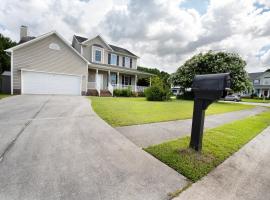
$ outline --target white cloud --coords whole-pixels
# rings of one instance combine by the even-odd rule
[[[270,53],[269,48],[263,51],[262,48],[266,46],[270,46],[270,12],[268,8],[270,8],[269,0],[228,0],[224,1],[216,0],[210,0],[207,11],[204,15],[200,15],[197,10],[181,8],[180,5],[183,0],[104,0],[75,0],[71,1],[65,0],[2,0],[0,11],[0,32],[14,39],[18,40],[19,34],[19,26],[23,24],[28,25],[31,35],[39,35],[55,29],[67,39],[71,40],[73,34],[75,33],[90,37],[100,33],[110,42],[128,48],[141,57],[140,64],[142,65],[156,67],[171,72],[175,71],[184,61],[196,53],[209,50],[220,50],[231,51],[239,53],[248,63],[247,68],[250,71],[260,71],[268,68],[270,60]],[[260,5],[256,7],[256,3]]]

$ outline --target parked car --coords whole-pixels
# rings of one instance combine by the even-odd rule
[[[225,96],[224,100],[227,101],[233,101],[237,102],[241,101],[241,100],[240,96],[236,95],[229,95]]]

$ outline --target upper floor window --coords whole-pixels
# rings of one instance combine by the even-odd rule
[[[101,53],[103,53],[99,50],[95,50],[95,61],[97,62],[101,62]]]
[[[266,85],[270,85],[270,77],[264,77],[264,84]]]
[[[98,63],[102,63],[103,59],[103,49],[99,47],[93,46],[92,49],[93,47],[92,52],[92,61]]]
[[[131,68],[130,67],[130,58],[129,57],[125,57],[125,67]]]
[[[117,55],[115,54],[111,54],[110,59],[110,64],[115,65],[117,65]]]
[[[259,84],[259,80],[254,80],[254,84]]]

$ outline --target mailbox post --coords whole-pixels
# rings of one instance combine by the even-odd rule
[[[202,142],[204,125],[205,111],[210,104],[222,97],[226,96],[227,92],[230,88],[231,83],[230,81],[230,77],[229,73],[221,73],[219,74],[214,74],[196,75],[193,80],[192,89],[194,93],[194,107],[193,112],[192,127],[190,144],[190,148],[191,148],[197,151],[201,151],[202,147]]]

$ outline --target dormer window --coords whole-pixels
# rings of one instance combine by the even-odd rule
[[[101,62],[101,53],[103,53],[99,50],[95,50],[95,61],[97,62]]]
[[[104,52],[103,48],[97,47],[98,46],[93,46],[92,49],[92,62],[99,63],[103,63],[103,50]]]

